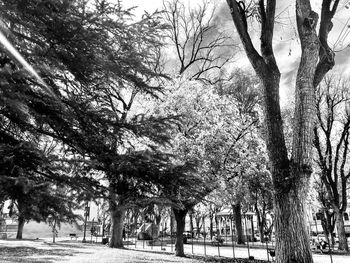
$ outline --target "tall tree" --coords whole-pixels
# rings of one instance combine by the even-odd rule
[[[84,156],[81,160],[102,173],[108,185],[103,194],[109,201],[112,223],[112,235],[110,247],[122,247],[122,232],[123,220],[128,203],[153,188],[155,182],[166,174],[161,172],[169,161],[166,156],[155,150],[158,144],[166,140],[166,128],[165,121],[141,114],[130,113],[135,97],[142,92],[155,95],[160,88],[157,79],[160,75],[158,71],[159,61],[160,34],[162,27],[156,15],[145,15],[141,21],[131,22],[132,9],[123,9],[119,2],[115,5],[105,1],[88,2],[83,0],[56,2],[58,1],[43,1],[1,1],[1,14],[8,37],[12,40],[14,45],[29,62],[34,65],[54,94],[48,94],[38,89],[41,84],[36,80],[20,74],[20,70],[16,68],[16,74],[3,74],[4,78],[1,88],[7,98],[15,98],[25,106],[23,113],[31,113],[30,121],[6,113],[5,117],[27,129],[55,138],[68,147],[69,153]],[[6,59],[12,59],[12,55],[8,53]]]
[[[316,116],[315,89],[325,75],[334,65],[334,53],[328,45],[328,35],[332,28],[332,21],[340,1],[323,0],[322,5],[320,25],[318,35],[316,31],[319,15],[313,11],[309,0],[297,0],[295,5],[297,27],[302,51],[296,79],[295,106],[293,133],[293,141],[291,159],[288,155],[284,136],[279,97],[280,73],[275,57],[273,46],[273,39],[276,14],[276,0],[259,0],[256,6],[258,10],[260,25],[260,54],[255,47],[250,34],[247,18],[251,12],[246,7],[245,1],[227,0],[228,7],[247,56],[256,73],[262,82],[263,88],[264,105],[266,120],[266,143],[270,157],[274,191],[274,205],[276,228],[276,262],[280,263],[299,262],[313,262],[310,248],[305,219],[305,208],[304,203],[308,190],[309,182],[312,171],[313,131]]]
[[[320,170],[320,176],[327,193],[326,199],[330,202],[332,208],[336,216],[336,224],[339,237],[339,249],[349,251],[344,223],[344,212],[346,211],[348,203],[348,186],[350,175],[350,171],[348,167],[348,151],[350,128],[350,114],[348,106],[350,99],[350,95],[348,89],[348,79],[337,77],[334,75],[327,75],[323,82],[318,87],[316,96],[317,118],[317,124],[314,130],[315,137],[314,144],[317,151],[317,157],[316,161]]]

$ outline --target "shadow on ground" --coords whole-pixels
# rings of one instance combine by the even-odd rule
[[[200,262],[211,263],[264,263],[269,261],[252,259],[240,258],[223,257],[211,256],[191,255],[187,255],[182,258],[197,260]],[[135,249],[131,249],[125,248],[125,250],[135,251],[144,253],[155,254],[159,254],[174,255],[174,252],[156,251],[151,250],[153,251]],[[133,263],[157,262],[159,262],[158,258],[155,259],[142,257],[135,257]],[[167,262],[178,262],[180,261],[175,261],[172,259],[162,259],[161,263],[162,262],[166,263]]]
[[[7,262],[16,263],[47,263],[56,262],[65,256],[73,256],[81,252],[72,249],[72,246],[61,245],[55,249],[54,245],[51,249],[45,249],[26,246],[11,247],[5,246],[0,246],[0,262],[9,263]]]

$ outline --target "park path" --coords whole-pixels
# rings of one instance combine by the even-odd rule
[[[249,252],[247,247],[235,246],[233,251],[232,246],[221,246],[219,247],[207,244],[205,248],[203,244],[185,244],[184,247],[185,253],[188,255],[194,254],[195,255],[219,256],[226,257],[247,258],[252,255],[255,259],[266,260],[272,261],[272,258],[267,253],[266,248],[250,247]],[[313,254],[314,263],[350,263],[350,255],[332,255],[332,259],[329,254]],[[151,246],[144,245],[142,241],[137,241],[136,247],[135,249],[135,245],[126,246],[127,248],[132,249],[150,251],[157,251],[174,252],[174,246],[168,245],[164,247],[156,246],[151,247]]]
[[[188,258],[178,258],[173,255],[174,246],[168,245],[164,247],[155,246],[151,247],[146,245],[142,242],[137,242],[135,249],[135,245],[126,246],[126,249],[111,249],[100,244],[81,243],[81,241],[60,240],[56,244],[52,244],[50,240],[25,240],[21,241],[13,240],[0,240],[0,262],[5,263],[73,263],[130,263],[128,262],[137,263],[176,263],[180,262],[187,263],[201,263],[204,261]],[[218,247],[207,245],[204,251],[204,246],[200,244],[193,244],[193,253],[196,255],[204,255],[204,252],[209,256],[217,256],[220,250],[220,256],[229,257],[233,257],[232,247],[227,246],[218,248]],[[250,248],[250,255],[258,259],[267,260],[267,256],[266,249],[258,248]],[[313,254],[314,263],[331,263],[330,255],[325,255]],[[235,257],[240,258],[248,258],[248,251],[246,247],[235,247]],[[332,255],[333,263],[350,263],[350,256],[341,255]],[[186,254],[192,255],[192,245],[188,244],[184,246]]]

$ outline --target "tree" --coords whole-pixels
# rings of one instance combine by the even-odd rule
[[[218,94],[216,88],[197,81],[186,81],[181,79],[169,86],[169,93],[166,93],[164,102],[155,111],[165,115],[177,115],[181,116],[181,122],[178,123],[173,131],[173,135],[174,139],[172,143],[171,153],[177,156],[177,160],[181,162],[190,161],[196,165],[195,170],[192,176],[188,178],[190,184],[192,180],[197,180],[197,185],[195,184],[185,191],[183,186],[170,192],[180,197],[178,202],[184,205],[180,210],[176,205],[174,209],[175,218],[179,214],[178,218],[183,222],[186,215],[201,199],[215,189],[216,184],[223,172],[229,174],[233,171],[227,168],[235,165],[234,159],[235,147],[239,148],[238,142],[248,136],[250,130],[256,122],[256,117],[252,109],[251,115],[245,114],[241,106],[244,107],[239,101],[232,103],[222,91],[222,95]],[[183,249],[179,248],[180,244],[176,251],[177,255],[182,256]],[[182,233],[177,232],[179,242],[182,242]],[[201,185],[204,184],[211,184],[206,187]],[[227,141],[233,142],[228,146]],[[233,125],[237,128],[232,130]],[[177,226],[182,225],[177,222]]]
[[[247,177],[250,199],[250,204],[253,205],[257,218],[257,223],[261,240],[261,242],[264,242],[263,238],[266,232],[270,229],[267,223],[267,214],[271,213],[273,209],[272,185],[271,176],[265,165],[266,159],[262,161],[256,161],[256,166],[251,170],[248,179]],[[256,156],[263,156],[263,153],[259,153],[261,154]],[[254,161],[253,164],[254,167]]]
[[[339,237],[339,249],[349,251],[344,224],[344,213],[346,210],[348,201],[347,192],[347,188],[350,176],[350,171],[348,167],[348,149],[350,129],[350,114],[348,104],[350,97],[347,85],[347,79],[342,79],[332,75],[327,75],[323,82],[319,86],[316,94],[317,124],[314,129],[315,138],[314,143],[317,153],[317,157],[316,162],[320,170],[319,174],[327,194],[322,196],[325,200],[322,202],[327,210],[326,199],[329,203],[334,212],[336,217],[336,224]]]
[[[203,212],[209,216],[210,239],[212,239],[214,235],[215,234],[213,230],[214,228],[214,221],[215,223],[217,233],[219,230],[217,213],[221,211],[220,210],[224,208],[224,205],[222,195],[222,190],[219,186],[218,188],[211,192],[206,198],[206,202],[204,203],[205,207],[205,211]]]
[[[10,211],[10,216],[16,216],[18,220],[18,228],[16,238],[22,239],[23,230],[25,222],[32,220],[39,222],[46,221],[49,215],[55,215],[57,222],[74,222],[79,216],[75,215],[73,210],[78,207],[72,194],[70,194],[70,188],[60,185],[59,181],[65,177],[63,174],[59,176],[53,172],[53,166],[49,164],[54,160],[48,158],[43,151],[39,149],[32,143],[14,138],[5,133],[2,128],[0,139],[0,148],[1,158],[0,163],[1,171],[0,176],[1,184],[0,188],[5,198],[11,200]],[[56,179],[60,176],[60,180]]]
[[[237,68],[232,74],[230,83],[224,82],[219,82],[216,88],[219,95],[226,100],[235,103],[236,116],[234,121],[229,118],[226,119],[224,127],[217,137],[212,139],[210,147],[216,152],[215,158],[211,160],[212,167],[216,169],[222,182],[226,203],[230,205],[234,217],[238,243],[244,243],[244,234],[242,224],[242,207],[244,206],[245,200],[249,198],[246,193],[248,192],[248,183],[250,175],[254,173],[249,167],[253,167],[255,162],[254,157],[263,155],[263,151],[259,152],[259,143],[263,144],[256,133],[259,128],[259,115],[260,107],[259,103],[260,99],[259,93],[256,88],[259,84],[256,78],[249,73]]]
[[[188,212],[192,210],[194,206],[203,200],[203,198],[215,188],[215,184],[214,175],[208,161],[207,154],[207,147],[212,138],[219,132],[220,128],[217,122],[217,118],[220,118],[220,111],[222,107],[219,97],[215,94],[213,89],[209,87],[204,91],[203,84],[197,81],[187,81],[179,79],[169,87],[168,93],[164,96],[165,100],[155,111],[164,116],[171,115],[180,115],[180,120],[171,132],[173,137],[172,146],[168,149],[175,157],[175,163],[184,163],[189,162],[194,164],[193,170],[187,174],[187,177],[178,176],[178,180],[183,180],[182,184],[169,185],[166,195],[176,204],[181,205],[173,205],[173,211],[177,223],[176,256],[184,256],[183,243],[183,235],[185,219]],[[229,116],[232,112],[226,114],[225,116]],[[190,90],[187,88],[191,86]]]
[[[326,239],[327,243],[332,245],[333,249],[334,248],[335,242],[334,236],[334,232],[336,220],[335,214],[332,208],[332,206],[323,182],[321,181],[323,180],[316,180],[315,182],[315,186],[317,193],[317,199],[321,205],[321,209],[315,215],[317,220],[317,214],[321,219],[321,223]]]
[[[169,160],[167,156],[156,150],[158,144],[166,141],[166,119],[161,120],[141,114],[129,114],[136,96],[141,93],[156,95],[160,88],[157,78],[163,76],[158,72],[159,60],[160,34],[162,28],[157,15],[145,15],[141,21],[133,22],[129,21],[133,9],[124,10],[120,4],[113,5],[105,1],[97,1],[93,3],[77,0],[67,2],[47,1],[43,2],[27,1],[25,5],[17,1],[2,1],[1,14],[4,20],[8,36],[12,37],[14,44],[28,61],[36,66],[54,95],[46,93],[36,88],[42,84],[35,79],[18,74],[5,74],[2,91],[14,91],[5,93],[8,98],[15,96],[25,107],[25,111],[31,115],[30,121],[7,115],[13,123],[20,124],[25,128],[57,139],[64,145],[71,156],[78,156],[78,161],[85,163],[92,169],[101,172],[109,185],[98,193],[108,199],[111,213],[112,229],[110,247],[122,247],[122,227],[127,205],[154,188],[156,182],[162,182]],[[13,58],[8,53],[6,58]],[[36,65],[39,60],[41,65]]]
[[[266,119],[266,143],[269,154],[274,188],[274,202],[276,238],[276,262],[313,262],[306,228],[304,203],[308,190],[309,182],[312,171],[313,131],[316,116],[315,89],[325,75],[334,65],[334,53],[328,45],[328,35],[332,28],[332,21],[340,0],[333,1],[327,0],[322,1],[322,6],[319,33],[315,31],[318,23],[318,14],[312,10],[309,0],[297,0],[295,9],[297,26],[302,52],[297,74],[296,81],[293,142],[291,158],[289,160],[284,136],[279,97],[280,72],[276,62],[272,43],[274,32],[276,5],[276,0],[261,0],[256,4],[260,23],[260,53],[255,49],[248,27],[247,18],[250,13],[246,8],[245,1],[226,0],[235,26],[242,42],[246,55],[263,85],[264,108]]]
[[[215,14],[216,8],[211,6],[209,1],[205,1],[197,8],[188,8],[179,0],[172,0],[170,1],[164,1],[163,5],[165,22],[168,26],[167,32],[167,36],[176,52],[176,73],[180,75],[187,73],[187,80],[198,80],[203,81],[209,84],[213,84],[222,79],[225,67],[232,58],[232,51],[229,47],[233,46],[232,40],[225,32],[221,31],[218,24],[215,20]]]

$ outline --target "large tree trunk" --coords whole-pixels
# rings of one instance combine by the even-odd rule
[[[304,215],[305,215],[304,201],[306,196],[306,192],[295,189],[291,189],[291,190],[277,194],[275,200],[275,216],[276,256],[278,258],[277,262],[289,263],[296,262],[304,263],[313,262],[309,244],[309,237],[307,231]]]
[[[344,218],[344,214],[343,212],[339,212],[336,216],[336,223],[338,235],[339,241],[339,245],[338,249],[341,250],[349,251],[349,247],[347,242],[347,238],[345,233]]]
[[[23,216],[19,215],[18,220],[18,227],[17,232],[16,239],[22,239],[24,226],[25,222],[25,218]]]
[[[111,198],[112,200],[109,201],[109,204],[111,216],[111,234],[110,232],[111,238],[109,243],[109,247],[114,248],[122,248],[123,246],[123,233],[124,221],[126,210],[122,205],[117,205],[116,201]]]
[[[283,131],[283,126],[280,109],[279,92],[280,74],[273,51],[273,38],[275,19],[276,1],[259,1],[258,9],[261,23],[261,53],[257,52],[249,34],[246,15],[239,1],[233,0],[227,0],[234,23],[246,53],[255,71],[263,83],[266,121],[266,140],[271,164],[275,195],[276,235],[277,240],[276,263],[289,263],[293,262],[312,263],[311,251],[306,229],[306,218],[304,212],[304,204],[311,173],[313,152],[312,137],[316,114],[315,107],[315,88],[329,69],[334,66],[334,55],[327,43],[328,34],[332,27],[332,19],[336,11],[339,1],[322,1],[322,12],[319,37],[316,32],[316,27],[318,23],[318,15],[312,11],[310,0],[296,0],[296,11],[297,25],[302,52],[296,80],[296,95],[293,134],[293,149],[291,159],[289,161]]]
[[[233,215],[234,213],[236,231],[237,237],[237,244],[245,244],[244,235],[242,224],[241,206],[241,203],[236,203],[238,204],[232,205]]]
[[[176,236],[175,251],[175,255],[178,256],[183,257],[185,256],[184,251],[183,235],[185,228],[185,220],[188,210],[184,209],[186,210],[176,209],[174,208],[173,210],[176,222],[177,227],[176,228]]]

